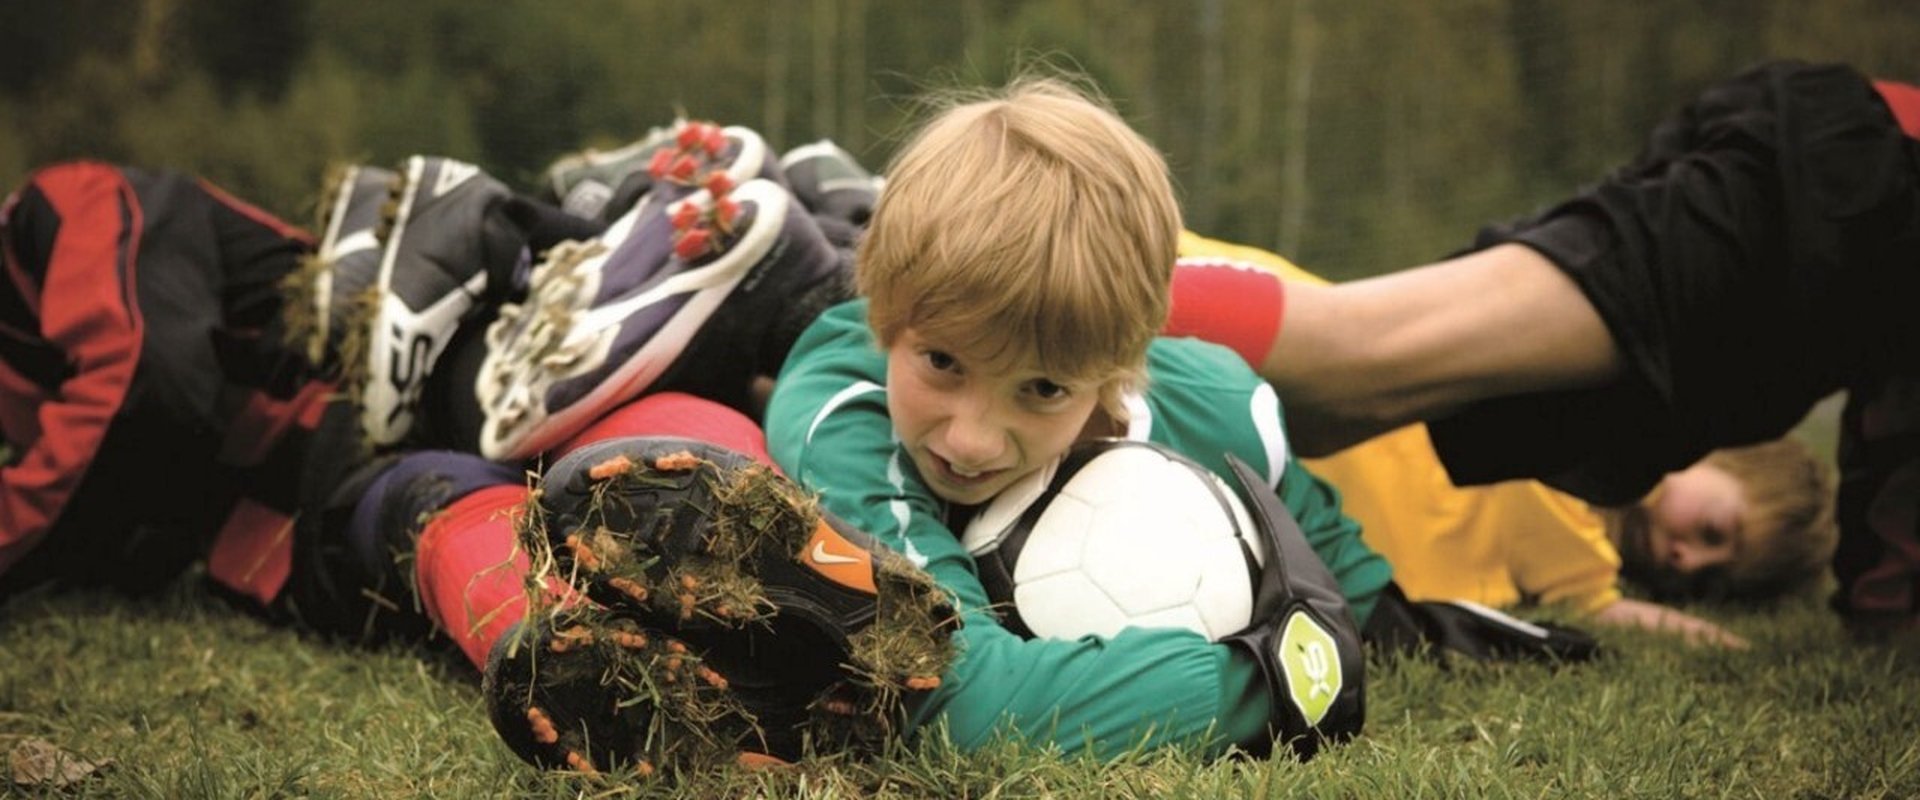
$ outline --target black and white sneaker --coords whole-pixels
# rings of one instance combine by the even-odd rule
[[[544,173],[542,188],[544,199],[569,213],[582,218],[611,221],[628,209],[618,207],[615,214],[607,215],[616,193],[630,177],[645,174],[656,153],[675,144],[678,133],[687,123],[677,119],[672,126],[651,128],[641,139],[614,150],[602,151],[590,148],[563,156],[551,164]]]
[[[779,165],[788,185],[798,199],[814,214],[839,221],[857,229],[863,229],[871,217],[883,182],[859,164],[853,156],[830,140],[824,139],[789,150],[780,158]]]
[[[381,258],[372,284],[378,299],[368,324],[367,369],[362,397],[363,425],[373,445],[399,443],[413,427],[418,398],[432,368],[459,327],[486,299],[510,292],[513,276],[529,262],[524,233],[502,210],[512,195],[506,187],[473,165],[443,157],[415,156],[408,158],[392,195],[393,211],[381,234]]]
[[[289,343],[301,349],[324,374],[339,375],[347,363],[359,364],[365,355],[364,320],[372,299],[367,295],[382,260],[377,231],[397,175],[389,170],[363,165],[350,165],[337,169],[328,179],[321,203],[320,239],[314,253],[285,282]]]

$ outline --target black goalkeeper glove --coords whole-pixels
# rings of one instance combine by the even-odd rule
[[[1255,659],[1272,697],[1267,737],[1243,745],[1255,756],[1267,755],[1276,740],[1286,742],[1301,759],[1310,758],[1324,742],[1341,742],[1357,734],[1364,724],[1364,662],[1360,633],[1337,581],[1310,546],[1295,520],[1268,485],[1241,460],[1228,454],[1228,461],[1268,555],[1262,568],[1249,627],[1220,641],[1247,650]]]
[[[1556,662],[1590,661],[1599,653],[1599,644],[1591,635],[1579,629],[1554,623],[1525,621],[1475,603],[1464,601],[1409,601],[1397,584],[1389,584],[1379,597],[1363,633],[1368,645],[1392,653],[1401,654],[1426,650],[1433,653],[1457,653],[1481,661],[1534,660]]]

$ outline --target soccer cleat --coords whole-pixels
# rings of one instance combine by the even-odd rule
[[[644,137],[618,149],[607,151],[588,149],[561,157],[548,167],[543,180],[545,199],[572,214],[589,219],[604,219],[618,190],[631,175],[644,174],[656,152],[675,143],[677,130],[688,123],[678,119],[672,126],[651,128]]]
[[[364,317],[370,302],[367,292],[379,267],[381,252],[376,234],[382,207],[397,176],[392,171],[364,165],[351,165],[338,169],[328,180],[321,204],[321,238],[315,251],[285,282],[289,343],[304,350],[310,362],[329,374],[340,372],[346,363],[359,363],[365,354]]]
[[[484,295],[504,293],[527,258],[524,234],[499,211],[511,196],[505,186],[470,164],[443,157],[408,157],[401,180],[394,185],[392,217],[383,225],[381,257],[374,281],[377,302],[368,327],[367,369],[362,397],[363,425],[372,444],[387,445],[400,442],[412,427],[418,398],[432,368],[461,323],[482,303]]]
[[[779,166],[794,195],[813,213],[849,224],[855,228],[863,228],[872,214],[882,182],[863,167],[851,155],[830,140],[822,140],[789,150],[779,161]]]
[[[725,195],[726,187],[737,186],[755,178],[778,178],[778,172],[761,137],[749,128],[682,119],[665,128],[652,128],[644,138],[616,150],[604,152],[589,150],[557,160],[546,172],[546,195],[570,214],[612,223],[644,199],[663,206],[703,188]],[[724,175],[718,189],[711,185],[717,175]]]
[[[516,753],[533,764],[600,770],[618,766],[685,772],[724,762],[793,761],[808,748],[873,749],[901,731],[907,697],[935,688],[952,656],[949,638],[956,619],[943,591],[910,562],[818,510],[812,498],[769,468],[728,450],[681,438],[629,438],[598,442],[567,455],[549,469],[525,516],[520,542],[531,557],[530,586],[564,580],[573,602],[560,602],[544,588],[533,591],[533,612],[518,632],[497,643],[488,664],[486,691],[495,728]]]
[[[635,620],[593,606],[580,606],[523,621],[500,639],[489,654],[484,687],[494,728],[511,750],[533,766],[591,773],[626,767],[643,776],[664,768],[698,773],[749,756],[771,757],[760,727],[772,720],[770,713],[752,714],[731,694],[732,686],[681,641],[642,626]]]
[[[668,206],[644,200],[597,240],[554,247],[535,272],[526,302],[506,305],[488,331],[488,350],[475,388],[484,417],[478,447],[489,459],[508,460],[528,458],[559,443],[620,404],[654,391],[679,390],[745,409],[754,376],[776,372],[786,353],[780,322],[797,296],[846,272],[846,255],[832,248],[787,191],[773,181],[753,180],[721,194],[703,188]]]

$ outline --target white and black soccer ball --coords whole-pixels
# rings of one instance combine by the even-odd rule
[[[1055,464],[1036,471],[990,500],[965,527],[961,539],[975,559],[987,592],[1011,630],[1037,637],[1071,639],[1088,635],[1111,636],[1126,627],[1182,627],[1216,641],[1249,625],[1260,570],[1266,556],[1246,507],[1226,482],[1198,464],[1157,444],[1113,439],[1082,443]]]

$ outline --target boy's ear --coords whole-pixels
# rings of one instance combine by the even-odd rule
[[[1123,435],[1131,421],[1126,402],[1127,397],[1134,392],[1134,384],[1123,377],[1111,380],[1102,385],[1100,389],[1099,409],[1109,420],[1115,429],[1110,435]]]

